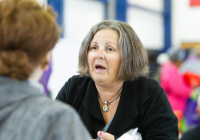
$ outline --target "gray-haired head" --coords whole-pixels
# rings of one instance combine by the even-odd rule
[[[118,80],[125,80],[125,81],[129,80],[133,80],[138,77],[141,76],[147,75],[149,71],[148,64],[148,56],[147,52],[144,48],[139,38],[131,26],[124,22],[119,21],[115,20],[105,20],[95,25],[91,28],[89,32],[84,39],[81,46],[79,53],[79,67],[78,72],[79,72],[81,76],[90,76],[89,74],[87,57],[90,44],[95,34],[99,31],[105,29],[111,29],[117,31],[118,35],[119,35],[118,46],[120,53],[121,57],[121,61],[118,76]]]
[[[169,54],[169,59],[173,62],[183,61],[186,57],[186,52],[180,48],[174,47],[170,47],[167,51],[168,56]]]

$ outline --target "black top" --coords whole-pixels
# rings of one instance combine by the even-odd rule
[[[181,139],[182,140],[199,140],[200,138],[200,125],[192,129],[187,131],[188,132],[183,133],[183,135]]]
[[[145,77],[141,77],[134,81],[128,81],[124,82],[119,104],[112,122],[107,132],[119,137],[130,129],[138,127],[138,131],[141,133],[143,140],[173,140],[178,139],[178,121],[172,110],[170,104],[164,91],[156,81],[152,79]],[[96,87],[94,81],[89,77],[81,77],[78,75],[70,78],[65,84],[60,91],[56,98],[57,99],[69,104],[73,106],[77,110],[81,117],[88,130],[94,139],[97,137],[97,132],[103,129],[105,125],[105,122],[101,110],[98,99],[98,95]]]

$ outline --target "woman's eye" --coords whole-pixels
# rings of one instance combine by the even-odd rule
[[[92,50],[97,50],[97,46],[93,46],[89,48]]]
[[[107,51],[112,52],[114,51],[114,49],[110,47],[109,48],[108,46]]]

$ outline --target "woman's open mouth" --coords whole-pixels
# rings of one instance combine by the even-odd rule
[[[104,66],[100,65],[95,65],[95,71],[98,72],[102,72],[106,70],[106,68]]]

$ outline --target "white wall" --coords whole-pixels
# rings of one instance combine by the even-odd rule
[[[78,55],[79,47],[81,43],[81,41],[75,40],[60,39],[60,40],[55,47],[52,53],[52,71],[49,82],[49,87],[52,93],[53,97],[54,98],[55,98],[60,89],[64,84],[72,75],[76,75],[77,74],[78,62]]]
[[[65,17],[64,21],[65,23],[65,37],[70,40],[72,39],[75,40],[83,40],[83,39],[91,27],[95,24],[103,20],[104,18],[104,7],[103,3],[94,1],[82,0],[66,0],[65,3],[65,9],[64,7]]]
[[[179,45],[183,42],[200,42],[200,7],[190,7],[189,2],[189,0],[172,0],[172,40],[172,45],[175,46],[181,46]]]
[[[128,8],[127,15],[127,21],[134,29],[138,35],[141,40],[143,44],[146,49],[154,49],[158,50],[162,49],[164,44],[163,45],[164,40],[163,31],[163,17],[161,13],[162,13],[163,9],[163,0],[128,0],[128,4],[129,3],[146,8],[151,10],[155,13],[139,9],[132,7]]]

